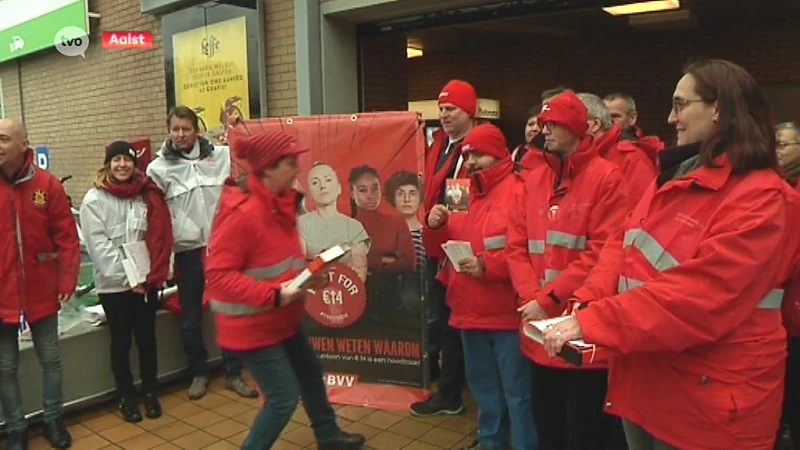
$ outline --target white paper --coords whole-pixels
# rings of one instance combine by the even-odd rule
[[[150,261],[149,254],[145,242],[140,241],[136,242],[131,242],[122,244],[123,258],[122,263],[130,286],[135,287],[145,282],[150,269]]]
[[[341,244],[332,247],[320,253],[315,259],[319,259],[325,264],[318,272],[324,271],[332,263],[345,256],[352,248],[347,244]],[[305,268],[302,272],[295,277],[288,285],[288,289],[302,289],[306,284],[315,274],[309,268]]]
[[[441,246],[454,268],[456,272],[461,272],[459,265],[460,261],[474,256],[470,243],[465,241],[449,241],[441,245]]]

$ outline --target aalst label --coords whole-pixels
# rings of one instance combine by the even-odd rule
[[[132,32],[103,32],[102,37],[102,44],[103,48],[118,49],[133,49],[152,48],[153,44],[153,36],[152,32],[141,32],[136,31]]]

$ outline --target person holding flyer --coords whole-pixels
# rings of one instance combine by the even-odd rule
[[[136,339],[146,414],[147,418],[159,418],[163,412],[157,397],[157,352],[155,323],[158,306],[156,290],[162,287],[168,276],[173,242],[171,217],[162,191],[137,168],[136,152],[127,141],[115,141],[106,148],[104,165],[98,172],[96,181],[81,203],[80,218],[87,250],[94,264],[94,278],[99,299],[107,317],[111,338],[111,366],[120,400],[119,408],[124,419],[129,422],[140,422],[142,417],[137,405],[129,360],[133,334]],[[142,244],[149,258],[150,267],[136,267],[135,270],[145,276],[145,281],[130,280],[125,265],[126,261],[122,249],[124,245]]]
[[[461,332],[464,352],[467,383],[478,405],[478,441],[468,448],[495,449],[506,448],[510,428],[511,443],[514,449],[533,450],[537,449],[537,438],[533,423],[531,396],[531,366],[521,352],[517,296],[511,283],[505,253],[507,218],[513,203],[516,178],[513,172],[513,163],[502,132],[492,124],[481,124],[472,129],[465,138],[461,148],[474,190],[472,204],[467,213],[453,213],[443,204],[434,205],[429,215],[423,238],[427,252],[435,257],[445,258],[441,245],[451,239],[469,243],[475,253],[456,261],[447,260],[437,277],[446,286],[446,300],[452,311],[448,324]]]
[[[320,450],[356,450],[365,443],[364,436],[343,432],[337,423],[335,412],[328,400],[320,361],[300,325],[304,314],[303,302],[307,290],[290,286],[291,282],[305,267],[305,258],[297,225],[297,205],[299,193],[292,188],[299,171],[298,156],[308,150],[287,133],[277,131],[242,137],[234,136],[230,145],[237,156],[247,161],[252,171],[240,186],[227,182],[213,223],[206,263],[206,296],[214,315],[219,346],[244,361],[267,400],[255,419],[241,449],[248,450],[271,448],[289,421],[301,396]],[[312,287],[325,287],[327,272],[315,277]]]

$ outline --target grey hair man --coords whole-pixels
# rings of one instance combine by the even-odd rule
[[[779,163],[787,180],[795,184],[797,179],[800,174],[800,126],[792,122],[784,122],[776,125],[776,151]]]
[[[607,95],[603,100],[609,111],[612,121],[619,123],[621,129],[625,130],[636,126],[638,115],[635,101],[632,96],[620,92]]]

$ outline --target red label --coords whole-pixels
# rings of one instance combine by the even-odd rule
[[[355,272],[348,266],[334,262],[329,273],[329,283],[326,287],[306,296],[305,307],[311,318],[325,327],[334,328],[341,328],[349,326],[355,323],[365,311],[367,298],[364,284]]]
[[[147,49],[153,47],[153,32],[136,32],[102,32],[102,44],[103,48],[116,49]]]

